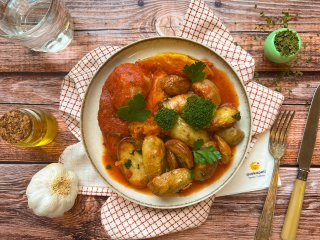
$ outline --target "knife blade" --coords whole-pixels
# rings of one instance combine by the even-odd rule
[[[311,163],[311,161],[316,140],[318,124],[320,112],[320,85],[316,90],[313,97],[308,115],[302,142],[300,148],[298,159],[299,166],[297,178],[295,182],[294,188],[292,193],[281,234],[282,240],[291,240],[296,239],[296,235],[298,227],[301,211],[303,205],[304,195],[306,187],[306,183]]]
[[[314,94],[309,111],[306,124],[305,126],[305,130],[303,135],[303,139],[301,144],[299,153],[298,158],[299,168],[300,170],[308,172],[310,168],[311,162],[312,157],[315,144],[316,141],[318,124],[320,112],[320,87],[319,85]]]

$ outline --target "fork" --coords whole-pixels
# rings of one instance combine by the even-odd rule
[[[274,166],[273,173],[270,184],[266,199],[264,205],[255,234],[255,240],[267,240],[270,238],[272,231],[272,222],[274,214],[276,199],[277,189],[279,170],[280,160],[284,154],[287,146],[288,131],[295,113],[295,111],[281,111],[278,116],[270,130],[269,151],[274,158]]]

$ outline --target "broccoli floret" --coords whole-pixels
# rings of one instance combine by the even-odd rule
[[[175,111],[171,109],[165,108],[163,108],[158,111],[157,112],[154,117],[155,120],[162,130],[169,130],[173,128],[176,122],[178,117],[178,113]]]
[[[192,95],[194,96],[190,96],[187,100],[187,102],[182,112],[181,117],[191,126],[197,129],[202,129],[208,127],[209,127],[211,121],[213,116],[214,111],[216,110],[216,106],[209,100],[204,99],[196,95]]]

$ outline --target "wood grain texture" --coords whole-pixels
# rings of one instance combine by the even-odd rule
[[[58,111],[60,87],[63,78],[78,61],[89,51],[101,45],[119,45],[123,46],[143,38],[158,36],[157,28],[171,33],[178,29],[177,22],[182,19],[189,4],[189,0],[144,0],[144,6],[139,6],[137,0],[110,0],[106,1],[86,0],[65,0],[75,23],[75,37],[70,46],[60,53],[52,54],[36,53],[0,37],[0,115],[11,108],[27,106],[38,107],[49,110],[58,120],[59,132],[55,142],[44,147],[33,149],[22,149],[0,142],[0,239],[108,239],[100,222],[100,208],[106,199],[106,197],[78,196],[75,206],[62,218],[50,219],[37,217],[27,207],[25,189],[33,174],[50,162],[56,162],[66,146],[77,142],[74,136],[69,132]],[[314,0],[286,0],[282,1],[262,0],[257,1],[249,0],[211,0],[206,2],[224,22],[234,37],[235,41],[252,55],[256,62],[256,70],[260,72],[256,81],[283,93],[286,99],[284,109],[296,110],[296,116],[291,127],[287,152],[281,162],[282,166],[280,173],[283,185],[278,192],[277,206],[273,226],[274,231],[272,239],[280,240],[280,233],[296,174],[296,160],[309,105],[314,91],[320,83],[320,14],[320,3]],[[198,228],[157,238],[186,240],[197,239],[253,239],[254,234],[266,195],[266,191],[255,192],[217,198],[214,203],[207,221]],[[266,18],[260,17],[262,11],[265,16],[281,16],[283,10],[298,15],[288,26],[300,32],[304,45],[297,60],[291,64],[293,69],[303,71],[304,77],[286,78],[280,81],[276,80],[285,66],[272,64],[264,58],[262,48],[264,40],[271,29],[266,28]],[[318,131],[317,143],[314,152],[311,171],[307,185],[307,189],[297,239],[319,240],[320,232],[320,194],[320,131]],[[271,27],[275,29],[279,25]]]
[[[40,163],[44,161],[49,162],[56,162],[65,147],[74,143],[77,141],[73,135],[69,131],[61,118],[59,113],[57,112],[58,106],[44,105],[37,106],[48,110],[54,114],[58,118],[59,128],[58,136],[54,142],[44,147],[33,149],[23,149],[17,148],[3,142],[0,142],[0,152],[3,153],[0,159],[0,162],[26,162],[24,161],[33,162],[38,162]],[[282,109],[295,110],[296,114],[293,120],[288,139],[289,144],[286,153],[281,161],[281,165],[289,165],[296,166],[297,164],[296,160],[301,141],[309,106],[303,105],[285,105]],[[314,165],[320,165],[320,124],[318,134],[318,135],[312,163]],[[0,114],[16,106],[17,105],[1,104]],[[18,106],[24,106],[19,104]]]
[[[51,219],[35,216],[27,206],[27,200],[25,194],[26,187],[34,173],[46,165],[41,164],[25,165],[26,164],[14,165],[2,165],[0,167],[0,191],[2,198],[0,205],[0,211],[2,215],[0,219],[0,235],[2,239],[33,239],[37,238],[46,239],[107,239],[100,222],[100,208],[106,199],[106,197],[78,196],[75,206],[62,218]],[[254,233],[266,194],[266,190],[257,192],[217,198],[214,203],[207,221],[198,228],[157,238],[159,239],[253,239]],[[320,188],[320,169],[316,168],[311,170],[309,177],[298,233],[298,240],[308,236],[308,239],[317,239],[320,233],[320,217],[318,211],[320,207],[320,198],[319,194]],[[280,239],[280,233],[293,184],[296,173],[296,169],[290,168],[281,168],[280,174],[283,186],[278,190],[277,203],[273,227],[273,235],[272,239]],[[18,230],[13,232],[13,226]]]

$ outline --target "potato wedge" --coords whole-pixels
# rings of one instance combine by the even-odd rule
[[[210,130],[215,131],[219,129],[220,128],[224,128],[229,127],[235,124],[239,119],[240,113],[238,110],[238,109],[231,105],[226,105],[218,108],[214,114],[213,118],[211,122]]]
[[[194,166],[193,155],[191,151],[187,145],[183,142],[177,139],[170,139],[172,140],[168,140],[165,144],[165,147],[173,153],[178,164],[181,168],[185,168],[190,169]]]
[[[231,127],[219,130],[215,133],[217,135],[224,139],[230,146],[234,146],[238,144],[243,140],[244,136],[244,132],[240,129],[236,127],[232,126],[234,127]]]
[[[119,167],[121,171],[124,175],[130,184],[138,188],[143,188],[147,186],[148,180],[143,164],[142,155],[137,151],[136,150],[134,143],[127,141],[122,141],[119,146],[118,153],[118,158],[119,160],[114,164]]]
[[[218,107],[221,103],[220,91],[219,90],[215,84],[210,80],[206,79],[202,80],[204,81],[199,81],[192,84],[192,90],[198,95],[206,99],[210,100]]]
[[[221,160],[218,162],[222,164],[228,164],[232,157],[232,152],[230,147],[222,138],[215,134],[214,139],[217,141],[219,150],[221,154]]]
[[[153,179],[155,177],[160,175],[164,172],[165,168],[165,146],[162,140],[156,136],[152,135],[146,137],[145,138],[142,145],[142,152],[143,164],[149,181]]]
[[[192,182],[191,175],[189,170],[185,168],[179,168],[174,170],[173,170],[156,177],[151,181],[148,184],[148,188],[156,195],[160,196],[167,195],[171,195],[179,192],[185,189],[190,186]]]
[[[169,135],[171,138],[178,139],[182,141],[188,145],[188,146],[193,147],[194,142],[199,139],[203,139],[204,141],[205,142],[209,140],[209,134],[204,130],[196,130],[189,125],[180,117],[178,117],[178,119],[176,123],[173,128],[169,131]]]

